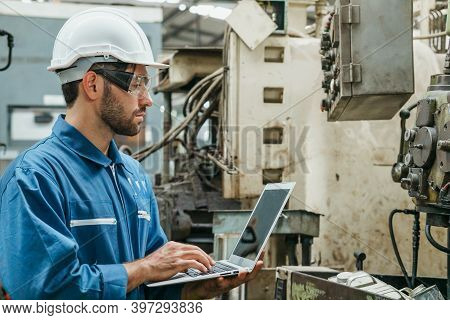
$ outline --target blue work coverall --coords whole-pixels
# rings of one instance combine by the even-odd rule
[[[123,263],[142,258],[162,246],[167,239],[160,225],[157,204],[150,180],[138,162],[119,151],[114,141],[110,144],[108,158],[76,129],[64,120],[64,116],[60,116],[54,126],[52,134],[21,154],[7,169],[0,181],[0,280],[13,299],[180,299],[181,286],[175,286],[151,289],[143,285],[126,294],[128,277]]]

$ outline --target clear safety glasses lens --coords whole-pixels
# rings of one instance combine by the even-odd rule
[[[102,69],[97,70],[92,70],[102,76],[119,87],[123,90],[139,98],[149,95],[149,91],[151,86],[151,82],[149,76],[138,75],[129,72],[112,70]]]
[[[131,94],[139,97],[147,95],[150,89],[151,85],[151,80],[150,78],[146,76],[138,75],[134,74],[129,87],[127,91]]]

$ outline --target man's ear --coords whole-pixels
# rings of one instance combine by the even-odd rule
[[[92,71],[88,71],[84,76],[81,83],[81,86],[85,95],[87,99],[92,100],[96,100],[102,97],[103,93],[103,79],[94,72]]]

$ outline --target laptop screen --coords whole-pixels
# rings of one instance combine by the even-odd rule
[[[278,216],[278,214],[286,199],[289,193],[290,189],[272,189],[264,191],[256,207],[253,211],[253,213],[245,228],[237,245],[232,254],[234,255],[252,260],[255,260],[257,255],[260,251],[274,223]]]

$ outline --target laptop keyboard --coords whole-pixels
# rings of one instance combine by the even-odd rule
[[[190,276],[193,277],[218,273],[235,270],[238,270],[238,268],[223,264],[224,263],[217,262],[216,263],[209,271],[205,272],[201,272],[195,269],[191,268],[188,269],[185,273]]]

